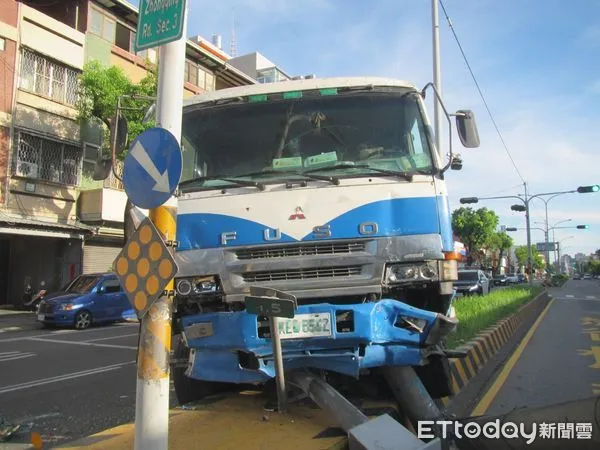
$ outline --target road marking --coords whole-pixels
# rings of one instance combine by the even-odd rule
[[[7,393],[39,386],[73,379],[81,377],[103,373],[119,369],[127,365],[132,364],[136,361],[131,361],[123,363],[110,365],[96,368],[53,377],[40,379],[28,382],[8,386],[0,387],[0,395]]]
[[[88,343],[106,340],[117,339],[126,337],[137,336],[140,334],[138,333],[132,333],[130,334],[129,334],[114,336],[99,338],[83,341],[84,342]]]
[[[23,327],[17,326],[10,326],[12,327],[7,327],[0,329],[0,333],[14,331],[18,331],[24,329]]]
[[[553,303],[554,299],[550,301],[531,328],[529,330],[517,348],[506,363],[503,369],[494,382],[472,412],[470,416],[479,416],[485,414],[485,413],[495,398],[522,354],[527,345]]]
[[[69,329],[59,330],[53,331],[49,333],[35,335],[31,336],[0,339],[0,343],[17,342],[26,339],[46,337],[55,335],[70,334],[81,334],[100,331],[107,331],[107,328],[100,327],[84,330],[73,330]],[[113,328],[108,330],[112,330],[119,329],[123,327],[139,326],[139,323],[127,323],[125,324],[121,324]]]
[[[118,348],[136,350],[139,348],[136,346],[128,346],[112,344],[98,344],[90,342],[83,342],[63,340],[54,339],[32,338],[22,338],[22,340],[27,340],[40,342],[51,343],[66,344],[88,346],[100,347],[113,348]]]
[[[576,296],[568,294],[564,296],[567,298],[573,298]]]
[[[596,296],[590,295],[586,295],[586,299],[596,299]]]
[[[0,363],[10,361],[27,358],[36,356],[36,354],[35,353],[27,352],[7,352],[11,354],[0,354]]]

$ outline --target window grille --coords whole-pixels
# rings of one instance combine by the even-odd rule
[[[70,105],[74,105],[77,101],[78,79],[79,72],[64,65],[57,63],[27,49],[23,49],[22,54],[21,75],[20,73],[19,87],[24,90],[32,92],[52,99],[56,101]]]
[[[81,176],[82,154],[82,149],[77,146],[55,140],[45,138],[19,130],[15,133],[16,149],[13,167],[13,175],[20,177],[49,181],[54,183],[73,186],[79,185]]]

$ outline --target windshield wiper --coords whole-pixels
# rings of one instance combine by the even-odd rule
[[[196,183],[201,183],[205,181],[216,180],[220,180],[224,181],[241,186],[255,187],[262,191],[266,189],[264,183],[248,180],[243,180],[231,178],[220,176],[205,176],[184,181],[179,183],[179,188],[192,185]]]
[[[308,174],[304,172],[292,171],[264,170],[266,171],[255,172],[247,174],[240,175],[238,176],[248,177],[266,175],[275,175],[273,174],[282,175],[293,175],[302,177],[306,179],[312,179],[316,180],[327,181],[335,185],[339,185],[339,178],[332,176],[318,175]]]
[[[365,169],[371,170],[379,174],[392,176],[399,177],[407,181],[412,182],[413,180],[413,174],[408,172],[388,170],[384,169],[374,168],[367,164],[359,164],[342,163],[334,165],[325,167],[317,168],[306,171],[303,173],[311,173],[319,171],[335,170],[342,169],[348,169],[352,168]]]

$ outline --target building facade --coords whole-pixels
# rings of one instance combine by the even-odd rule
[[[125,1],[65,0],[50,2],[0,0],[0,117],[0,304],[20,304],[27,285],[37,290],[43,281],[49,289],[56,289],[81,273],[107,271],[123,243],[123,215],[126,197],[118,180],[112,177],[104,182],[90,183],[89,175],[98,159],[103,137],[103,127],[94,123],[80,124],[77,118],[78,77],[87,61],[96,60],[107,66],[118,66],[136,83],[145,77],[151,64],[159,63],[156,50],[135,52],[134,45],[138,10]],[[226,55],[204,40],[195,38],[187,43],[184,98],[211,90],[255,83],[254,79],[230,64]]]

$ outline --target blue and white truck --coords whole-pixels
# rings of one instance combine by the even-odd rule
[[[414,366],[434,399],[449,394],[447,358],[452,355],[443,348],[443,338],[457,326],[452,313],[453,283],[457,278],[457,265],[444,172],[450,168],[461,168],[458,155],[439,155],[424,104],[425,92],[409,83],[391,79],[369,78],[332,78],[289,81],[232,88],[203,94],[186,101],[183,112],[182,143],[184,167],[178,193],[175,310],[174,381],[180,403],[208,394],[223,383],[266,385],[275,375],[270,333],[277,332],[281,337],[285,370],[307,369],[358,379],[386,366]],[[294,319],[279,319],[279,330],[270,330],[267,318],[246,312],[244,300],[252,287],[273,288],[296,296],[298,306]],[[472,112],[465,110],[453,114],[463,146],[478,147],[479,140]]]

